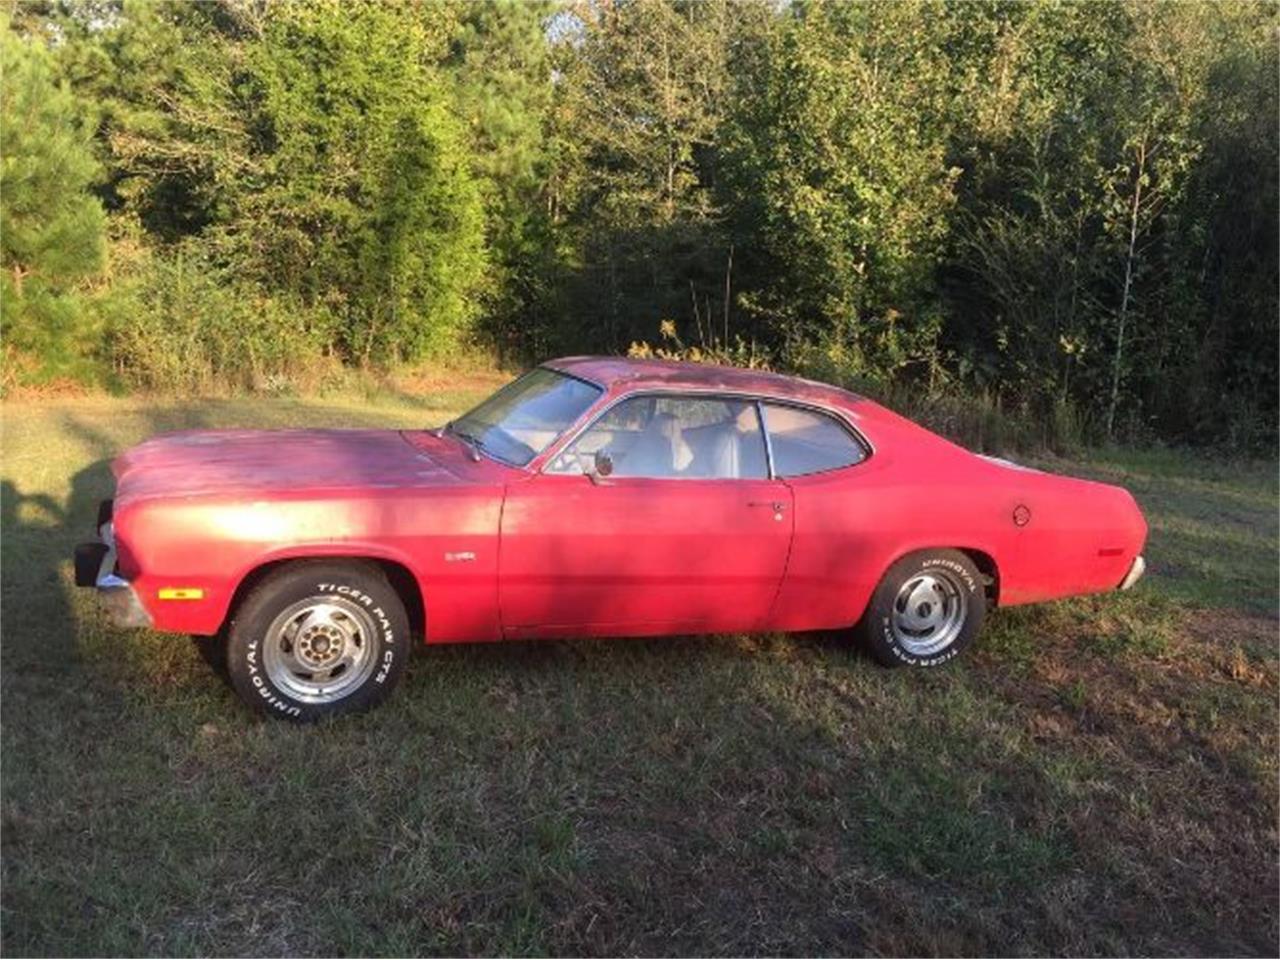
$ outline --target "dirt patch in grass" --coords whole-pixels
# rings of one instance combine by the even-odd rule
[[[1276,942],[1277,838],[1277,699],[1276,620],[1236,610],[1177,611],[1158,650],[1099,651],[1091,631],[1060,630],[1030,663],[1012,671],[998,670],[991,677],[1002,698],[1025,712],[1030,736],[1045,752],[1071,756],[1071,769],[1062,772],[1064,789],[1073,797],[1064,819],[1075,855],[1110,876],[1108,901],[1087,908],[1095,918],[1108,918],[1116,931],[1149,928],[1158,933],[1159,951],[1185,952],[1191,943],[1202,949],[1253,952]],[[1207,914],[1216,918],[1212,935],[1193,917]]]
[[[1216,650],[1223,654],[1217,660],[1235,680],[1274,684],[1277,655],[1280,654],[1280,620],[1270,616],[1264,616],[1245,611],[1226,609],[1193,610],[1187,610],[1183,623],[1188,638],[1197,642],[1206,653]],[[1270,670],[1263,668],[1269,663]]]

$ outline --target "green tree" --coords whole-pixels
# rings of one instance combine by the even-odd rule
[[[1096,363],[1105,358],[1104,292],[1109,262],[1102,240],[1108,198],[1099,174],[1117,161],[1111,150],[1114,97],[1131,70],[1125,48],[1130,25],[1120,6],[1055,4],[967,6],[949,7],[953,28],[948,44],[958,105],[949,150],[953,162],[966,170],[959,181],[953,240],[941,277],[949,319],[946,341],[963,359],[973,381],[1007,400],[1048,416],[1048,407],[1069,404],[1074,394],[1088,395],[1105,387],[1094,375]]]
[[[559,256],[553,224],[554,212],[551,200],[553,97],[553,67],[545,30],[556,8],[549,0],[482,0],[465,5],[445,66],[453,82],[458,114],[465,130],[474,173],[484,199],[487,243],[493,263],[483,328],[501,354],[545,353],[554,314],[552,303]]]
[[[1191,18],[1175,7],[1163,8],[1131,3],[1126,11],[1133,26],[1130,43],[1131,77],[1115,108],[1119,161],[1103,174],[1107,199],[1103,225],[1122,266],[1110,366],[1110,387],[1105,416],[1106,437],[1115,436],[1116,416],[1122,405],[1121,380],[1131,359],[1126,352],[1126,334],[1132,339],[1134,321],[1145,320],[1146,327],[1155,317],[1142,315],[1143,287],[1153,273],[1160,277],[1176,253],[1168,244],[1152,245],[1148,243],[1176,205],[1188,172],[1202,148],[1192,130],[1194,102],[1203,92],[1203,70],[1206,60],[1198,35],[1204,18],[1199,8]]]
[[[719,226],[723,219],[714,194],[719,141],[726,114],[730,48],[737,33],[758,21],[765,8],[755,4],[637,0],[633,2],[587,3],[572,6],[574,29],[559,43],[559,168],[556,203],[570,236],[576,276],[569,291],[568,335],[614,349],[624,348],[632,338],[653,336],[661,319],[685,317],[702,328],[702,339],[710,337],[710,315],[727,316],[723,292],[730,279],[729,243]]]
[[[234,196],[263,173],[251,156],[250,116],[240,88],[244,51],[257,39],[261,23],[247,18],[255,6],[235,0],[189,3],[178,0],[124,0],[52,4],[45,28],[59,37],[54,49],[59,74],[67,79],[80,96],[95,104],[97,133],[106,170],[99,192],[110,214],[140,220],[149,240],[170,245],[225,219]]]
[[[1000,409],[1104,437],[1272,443],[1277,404],[1277,15],[1275,4],[933,0],[894,4],[756,0],[578,0],[264,4],[259,0],[31,0],[5,7],[3,314],[5,344],[54,372],[106,353],[124,381],[150,386],[285,383],[309,363],[396,363],[478,338],[508,359],[621,348],[662,331],[670,346],[753,360],[764,350],[780,365],[937,398],[945,390],[987,394]],[[103,209],[112,269],[102,273]]]
[[[1275,192],[1257,181],[1228,205],[1210,191],[1241,183],[1251,170],[1275,167],[1274,137],[1261,136],[1275,94],[1258,81],[1267,45],[1258,40],[1274,22],[1273,11],[1246,6],[1117,4],[963,7],[950,45],[961,94],[973,109],[958,113],[951,155],[967,169],[960,182],[951,273],[945,272],[948,314],[947,340],[988,387],[1044,416],[1062,403],[1076,407],[1099,434],[1198,431],[1197,417],[1188,409],[1187,386],[1231,374],[1223,365],[1204,370],[1205,311],[1216,298],[1197,280],[1252,271],[1258,260],[1233,258],[1206,274],[1215,246],[1234,234],[1234,210],[1258,213],[1244,222],[1258,227],[1267,218],[1256,204]],[[1213,80],[1229,63],[1236,82],[1229,91]],[[1209,190],[1205,157],[1220,158]],[[1235,137],[1252,123],[1255,134],[1245,147]],[[1229,161],[1219,145],[1234,142]],[[1266,307],[1250,316],[1274,316]]]
[[[86,328],[92,314],[86,309],[84,283],[100,272],[104,263],[104,211],[90,189],[101,172],[92,150],[92,127],[85,109],[65,83],[56,81],[48,51],[37,41],[20,39],[5,20],[0,20],[0,53],[3,82],[0,86],[0,315],[6,358],[15,362],[14,350],[37,362],[40,376],[78,373],[97,344],[94,331]]]
[[[1178,254],[1161,289],[1179,322],[1176,338],[1154,337],[1163,354],[1160,366],[1130,373],[1130,385],[1144,391],[1159,434],[1197,441],[1274,450],[1278,399],[1276,344],[1280,305],[1276,282],[1280,253],[1277,214],[1280,209],[1276,171],[1280,166],[1280,105],[1275,78],[1280,72],[1280,53],[1276,45],[1277,11],[1273,5],[1234,4],[1210,7],[1200,29],[1201,43],[1213,51],[1204,73],[1203,94],[1194,105],[1194,134],[1203,148],[1189,174],[1166,235],[1178,244]]]
[[[772,339],[797,359],[809,345],[821,345],[829,361],[847,374],[882,377],[918,358],[936,332],[938,320],[929,289],[948,229],[957,170],[946,164],[947,73],[937,21],[941,7],[916,4],[809,4],[797,5],[786,25],[756,51],[753,74],[737,97],[723,196],[736,198],[736,229],[755,287],[744,291],[744,301]]]
[[[272,7],[259,40],[247,45],[240,94],[250,106],[249,126],[254,132],[253,163],[263,171],[256,181],[241,184],[222,234],[230,249],[254,271],[256,279],[334,317],[340,349],[360,362],[409,360],[456,343],[476,316],[485,278],[484,213],[479,189],[470,168],[464,136],[452,110],[450,91],[438,68],[457,23],[451,8],[400,4],[349,5],[314,2]]]

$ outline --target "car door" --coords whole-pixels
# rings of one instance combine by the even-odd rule
[[[784,483],[770,479],[758,404],[735,397],[648,395],[627,397],[610,408],[537,475],[509,486],[503,510],[499,567],[499,599],[504,631],[508,636],[720,632],[754,629],[766,620],[785,569],[792,528],[791,493]],[[598,462],[607,476],[591,476]]]
[[[807,630],[851,626],[884,569],[878,554],[887,527],[892,529],[893,515],[885,512],[883,457],[867,461],[868,448],[841,421],[825,412],[791,404],[767,402],[761,404],[769,439],[773,474],[790,488],[793,496],[793,536],[786,577],[769,618],[768,628],[782,630]]]

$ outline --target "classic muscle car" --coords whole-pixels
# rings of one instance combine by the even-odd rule
[[[232,685],[249,704],[273,716],[303,720],[370,706],[386,697],[405,670],[413,636],[438,644],[541,637],[624,636],[849,628],[883,665],[933,668],[950,661],[974,640],[988,609],[1131,586],[1142,574],[1146,522],[1130,494],[1118,487],[1041,472],[967,451],[865,398],[825,384],[763,372],[666,361],[579,357],[552,361],[531,370],[444,428],[412,430],[191,431],[158,436],[115,460],[116,494],[99,508],[98,539],[76,548],[76,583],[97,588],[117,624],[202,636],[223,645]]]

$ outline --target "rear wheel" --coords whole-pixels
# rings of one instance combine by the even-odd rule
[[[970,644],[979,631],[986,612],[986,597],[982,576],[968,557],[958,550],[936,549],[911,554],[896,562],[886,573],[877,587],[857,630],[873,656],[885,666],[935,667],[954,659]]]
[[[233,687],[245,702],[262,713],[302,722],[365,709],[385,700],[406,669],[409,651],[409,630],[406,612],[399,596],[376,565],[357,562],[307,561],[284,566],[255,586],[236,611],[228,627],[227,666]]]

